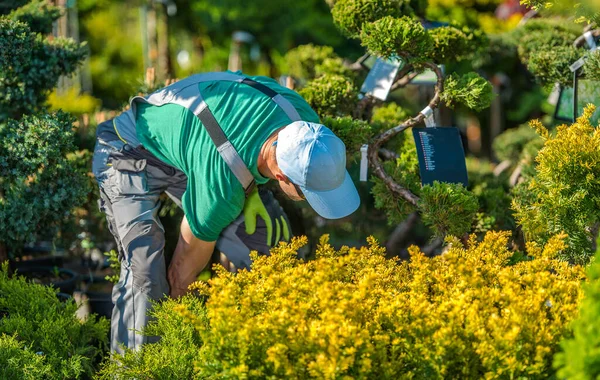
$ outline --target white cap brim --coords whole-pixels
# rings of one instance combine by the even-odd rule
[[[346,171],[345,179],[341,185],[335,189],[327,191],[312,191],[300,186],[301,189],[307,201],[318,214],[324,218],[329,219],[339,219],[348,216],[358,209],[360,202],[360,198],[357,190],[348,172]]]

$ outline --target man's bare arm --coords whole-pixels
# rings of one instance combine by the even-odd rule
[[[190,284],[195,281],[199,273],[203,270],[210,260],[215,246],[216,241],[208,242],[199,239],[194,236],[191,230],[185,215],[181,224],[181,229],[178,243],[168,270],[168,278],[170,286],[170,296],[174,298],[178,297],[186,293]]]

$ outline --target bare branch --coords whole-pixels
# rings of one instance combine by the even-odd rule
[[[409,190],[401,186],[392,179],[385,171],[381,160],[379,156],[380,147],[398,134],[411,127],[423,122],[426,117],[420,113],[418,115],[405,121],[404,123],[385,131],[376,137],[373,142],[369,147],[368,158],[375,175],[382,179],[386,185],[392,192],[401,197],[416,207],[419,198]],[[441,71],[438,66],[430,62],[425,62],[423,65],[433,71],[437,77],[437,81],[434,95],[428,105],[431,109],[435,109],[439,105],[440,99],[440,95],[443,90],[444,79]]]
[[[353,71],[361,71],[367,68],[364,66],[364,62],[369,58],[370,54],[368,53],[367,53],[362,56],[356,61],[351,63],[347,61],[344,61],[343,63],[345,67]]]
[[[400,88],[402,88],[409,84],[415,77],[419,75],[419,73],[417,72],[410,72],[408,74],[398,78],[398,79],[392,86],[390,91],[394,91]]]
[[[379,151],[380,156],[385,160],[394,160],[399,158],[400,157],[399,154],[396,153],[388,149],[384,148],[380,148]]]

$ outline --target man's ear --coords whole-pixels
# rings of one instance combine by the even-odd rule
[[[287,182],[288,180],[287,176],[285,176],[281,171],[277,171],[279,172],[275,173],[275,178],[279,181]]]

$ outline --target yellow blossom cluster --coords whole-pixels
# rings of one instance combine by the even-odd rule
[[[543,248],[533,244],[528,245],[528,260],[510,264],[513,253],[507,248],[508,232],[489,232],[481,242],[471,239],[466,248],[457,240],[449,240],[445,255],[427,259],[417,247],[410,248],[411,261],[399,263],[385,258],[383,249],[371,238],[367,247],[333,249],[325,235],[321,240],[315,260],[304,262],[296,258],[296,251],[307,242],[305,238],[298,238],[273,249],[271,256],[254,256],[252,271],[242,271],[235,275],[222,270],[208,283],[195,283],[191,288],[208,297],[201,315],[178,305],[178,313],[195,326],[202,342],[196,357],[194,373],[199,378],[263,379],[268,378],[304,379],[308,378],[331,379],[442,379],[547,378],[552,375],[552,357],[571,320],[577,315],[583,269],[556,259],[557,254],[565,248],[562,235],[550,239]]]

